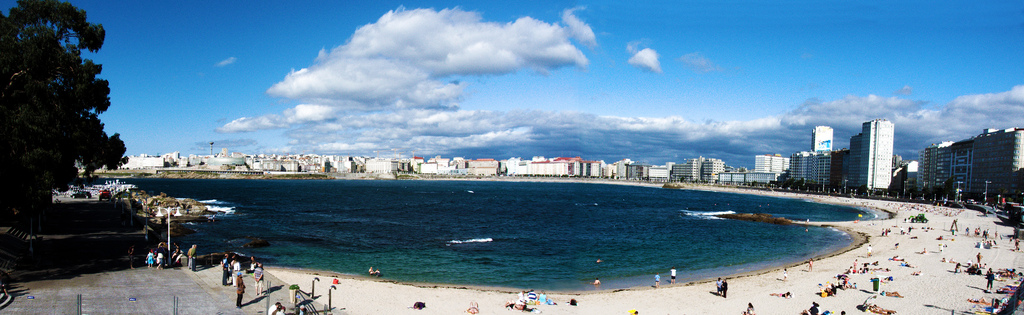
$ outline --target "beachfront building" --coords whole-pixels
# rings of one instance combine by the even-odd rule
[[[373,158],[375,159],[369,159],[366,163],[366,172],[369,173],[378,173],[376,174],[397,172],[399,168],[399,164],[397,160],[393,159]]]
[[[831,152],[825,151],[805,151],[794,153],[790,158],[789,177],[797,180],[802,179],[807,183],[822,184],[829,182],[831,166]]]
[[[669,166],[663,165],[658,166],[650,166],[648,170],[648,180],[655,182],[667,182],[669,179]]]
[[[812,143],[811,150],[815,152],[823,152],[832,151],[833,137],[833,129],[828,126],[816,126],[812,131]]]
[[[746,185],[754,183],[758,183],[765,184],[778,181],[781,176],[781,173],[771,172],[724,172],[718,174],[718,178],[717,180],[719,184],[742,185]]]
[[[1018,193],[1024,190],[1024,128],[1010,128],[1006,130],[988,129],[974,138],[974,144],[972,164],[972,177],[969,184],[973,193],[983,193],[986,189],[985,182],[989,182],[987,189],[990,197],[993,193],[1004,191],[1008,193]]]
[[[847,177],[849,170],[849,162],[850,150],[845,148],[839,150],[835,150],[831,152],[828,186],[837,188],[842,187],[845,191]]]
[[[467,162],[468,168],[468,174],[472,176],[495,176],[498,174],[499,164],[497,160],[491,159],[478,159],[476,160],[470,160]]]
[[[770,173],[782,173],[789,169],[790,159],[789,157],[783,157],[778,154],[770,155],[766,154],[764,155],[759,155],[755,156],[755,167],[754,172]]]
[[[894,134],[894,127],[893,123],[883,119],[876,119],[862,124],[862,133],[851,137],[849,178],[850,186],[858,187],[865,186],[869,189],[881,189],[888,188],[892,178],[892,165]]]
[[[937,144],[933,144],[919,152],[919,158],[918,187],[922,189],[927,189],[937,187],[941,187],[950,176],[950,162],[949,147],[954,143],[951,141],[947,141]]]
[[[670,169],[670,181],[686,181],[693,182],[697,181],[714,182],[718,180],[718,174],[724,172],[726,167],[723,161],[719,159],[699,157],[695,159],[688,159],[685,163],[673,164]]]

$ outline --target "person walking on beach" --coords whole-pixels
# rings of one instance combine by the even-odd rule
[[[870,257],[871,257],[872,253],[872,246],[869,244],[867,247],[867,256]]]
[[[657,288],[661,287],[660,286],[660,273],[656,273],[655,278],[655,283],[654,287]]]
[[[236,276],[235,279],[237,286],[236,291],[237,295],[236,302],[236,308],[240,309],[242,305],[241,303],[243,296],[246,287],[244,283],[244,278],[243,280],[242,275],[239,271]]]
[[[987,293],[991,291],[993,287],[993,283],[995,279],[995,276],[991,268],[989,268],[986,274],[987,285],[986,288],[985,292]]]
[[[980,267],[981,263],[982,256],[980,252],[977,255],[977,262]]]
[[[722,295],[722,288],[723,282],[721,278],[718,278],[717,282],[716,283],[716,288],[717,286],[716,292],[720,295]]]
[[[808,272],[812,272],[813,268],[813,258],[812,258],[808,260]]]
[[[722,284],[722,294],[723,298],[725,298],[727,297],[728,285],[727,281],[723,279]]]
[[[671,276],[670,282],[671,284],[675,284],[676,278],[676,270],[674,266],[670,269],[670,278]]]
[[[783,281],[787,281],[788,279],[788,273],[787,269],[784,268],[783,275],[782,281],[783,279]]]

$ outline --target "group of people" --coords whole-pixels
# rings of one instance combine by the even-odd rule
[[[245,259],[239,255],[227,252],[221,262],[222,272],[222,285],[226,286],[230,285],[236,288],[237,299],[236,300],[236,307],[240,309],[242,305],[241,301],[246,288],[244,280],[244,273],[251,273],[253,276],[253,280],[256,287],[257,295],[262,295],[266,294],[266,290],[264,276],[264,272],[262,263],[257,262],[255,256],[249,258],[248,269],[244,269],[242,262]]]
[[[193,245],[187,252],[183,252],[176,244],[172,244],[174,248],[173,254],[168,248],[167,243],[161,241],[157,247],[149,250],[145,260],[148,267],[160,269],[183,266],[183,259],[190,270],[195,271],[195,259],[197,246]],[[130,268],[134,270],[135,252],[135,246],[133,245],[128,248],[128,255]]]

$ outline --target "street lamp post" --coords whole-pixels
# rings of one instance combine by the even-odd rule
[[[992,181],[987,181],[986,179],[985,184],[984,200],[983,203],[987,205],[988,203],[987,195],[988,185]]]

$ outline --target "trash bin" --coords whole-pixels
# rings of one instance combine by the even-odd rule
[[[290,303],[295,304],[298,302],[296,297],[297,293],[298,290],[297,285],[293,285],[291,289],[290,287]]]
[[[881,280],[877,277],[875,277],[870,279],[871,283],[872,281],[872,287],[875,292],[879,291],[880,281]]]

